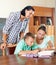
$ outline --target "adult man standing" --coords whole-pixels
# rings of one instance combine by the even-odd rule
[[[34,14],[34,10],[32,6],[27,6],[23,9],[21,10],[23,11],[17,12],[12,12],[9,17],[6,21],[6,23],[3,29],[3,44],[1,44],[1,49],[5,49],[6,45],[9,45],[14,44],[18,42],[19,42],[20,39],[23,38],[24,34],[26,28],[30,17]]]

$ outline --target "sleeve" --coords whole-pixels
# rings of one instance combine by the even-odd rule
[[[32,47],[32,50],[34,50],[38,48],[39,48],[36,42],[35,41]]]
[[[10,28],[11,28],[14,21],[15,16],[13,12],[11,12],[8,19],[6,19],[6,23],[4,27],[3,28],[3,33],[8,34],[10,32],[8,32]]]
[[[23,41],[22,40],[17,44],[14,54],[19,54],[20,50],[21,51],[23,47]]]

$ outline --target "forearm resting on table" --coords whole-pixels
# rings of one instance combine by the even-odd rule
[[[54,50],[56,48],[52,46],[53,47],[47,46],[47,50]]]
[[[33,50],[21,51],[20,50],[19,55],[28,54],[35,54],[39,52],[39,49],[35,49],[37,50]]]
[[[50,40],[48,43],[47,49],[50,50],[55,49],[55,48],[52,44]]]
[[[49,41],[47,47],[40,50],[54,50],[55,48],[51,41]]]

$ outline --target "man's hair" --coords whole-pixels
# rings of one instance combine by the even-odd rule
[[[31,6],[26,6],[23,10],[22,8],[21,15],[25,16],[25,10],[29,10],[27,11],[31,10],[35,11],[33,7]]]
[[[33,34],[29,32],[25,34],[27,35],[24,36],[24,40],[29,37],[32,37],[34,39],[35,38],[34,34]]]
[[[46,27],[43,25],[39,27],[37,31],[42,30],[46,33]]]

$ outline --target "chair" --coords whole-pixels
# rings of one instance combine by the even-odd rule
[[[7,48],[9,49],[9,54],[14,54],[14,51],[17,44],[13,44],[9,46],[8,44]],[[5,56],[6,54],[5,48],[3,51],[2,49],[2,55]]]

